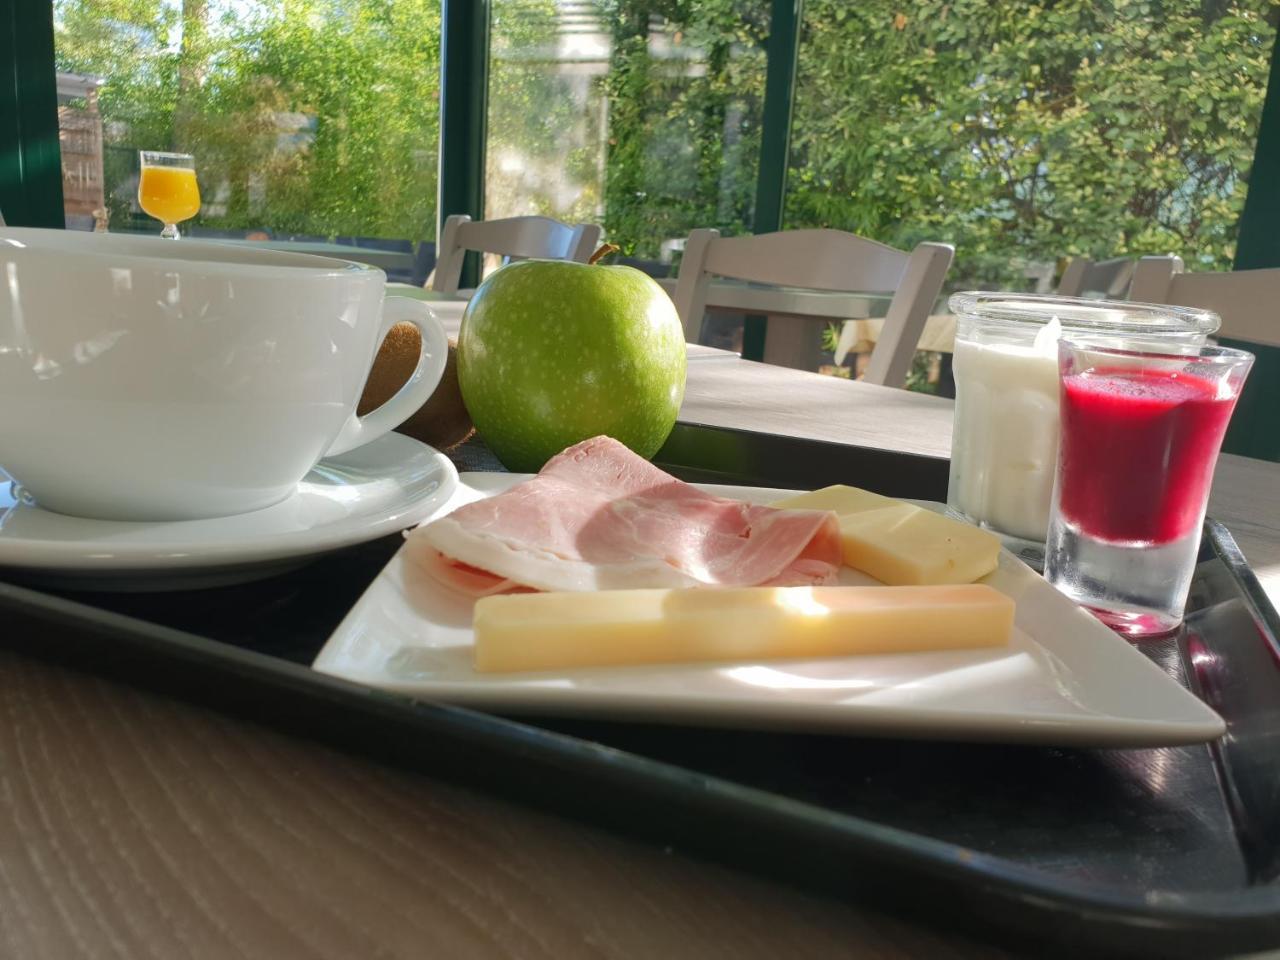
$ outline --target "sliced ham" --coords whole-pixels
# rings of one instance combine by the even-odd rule
[[[769,508],[713,496],[673,478],[611,438],[601,436],[579,443],[550,460],[538,475],[497,496],[465,505],[407,535],[415,556],[447,584],[470,594],[492,593],[519,586],[542,590],[583,590],[695,586],[816,585],[834,582],[841,560],[838,522],[831,512]]]
[[[435,578],[456,591],[478,598],[501,593],[525,592],[531,589],[512,580],[504,578],[445,556],[429,546],[416,546],[413,552],[415,561],[424,568]]]

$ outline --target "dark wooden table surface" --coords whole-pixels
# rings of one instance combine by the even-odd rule
[[[0,957],[332,957],[617,957],[992,957],[1009,955],[996,946],[931,929],[927,904],[910,920],[830,901],[473,793],[446,782],[392,770],[192,706],[0,651],[0,905]],[[949,444],[950,402],[754,364],[700,350],[691,362],[684,420],[946,456]],[[1214,511],[1233,528],[1276,599],[1280,580],[1280,467],[1226,458],[1215,487]]]

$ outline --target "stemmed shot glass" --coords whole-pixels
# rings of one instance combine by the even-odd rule
[[[1211,346],[1128,350],[1098,342],[1064,340],[1059,342],[1060,386],[1060,445],[1050,516],[1045,568],[1046,579],[1118,632],[1134,638],[1166,635],[1180,625],[1194,569],[1214,471],[1224,434],[1254,357],[1245,351]]]
[[[141,171],[138,196],[140,205],[146,213],[164,223],[161,237],[176,239],[181,237],[176,224],[196,216],[200,209],[200,196],[192,155],[152,151],[140,151]]]

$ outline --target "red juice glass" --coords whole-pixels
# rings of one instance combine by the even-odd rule
[[[1188,347],[1179,352],[1160,353],[1120,348],[1086,340],[1063,341],[1059,345],[1060,397],[1060,442],[1046,550],[1045,578],[1119,632],[1134,637],[1163,636],[1181,624],[1218,453],[1239,393],[1254,359],[1248,352],[1218,347]]]

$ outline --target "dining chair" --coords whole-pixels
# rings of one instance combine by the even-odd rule
[[[896,387],[903,386],[925,322],[940,293],[955,252],[951,244],[920,243],[910,253],[842,231],[831,229],[807,229],[725,238],[715,229],[694,229],[687,238],[673,298],[688,341],[697,343],[706,308],[719,306],[713,276],[783,287],[795,287],[834,292],[893,293],[884,323],[863,378],[865,382]]]
[[[1223,447],[1225,451],[1280,462],[1280,316],[1275,305],[1280,302],[1280,268],[1186,273],[1180,256],[1143,257],[1137,264],[1129,294],[1129,300],[1209,309],[1220,315],[1223,324],[1215,338],[1228,345],[1250,350],[1257,358],[1238,403]]]
[[[1142,257],[1136,268],[1128,299],[1140,302],[1171,304],[1212,310],[1221,316],[1223,324],[1217,336],[1280,348],[1280,316],[1275,305],[1280,299],[1280,268],[1214,272],[1186,273],[1182,259],[1176,256]]]
[[[495,254],[509,259],[542,258],[586,262],[599,245],[602,228],[594,224],[569,225],[553,219],[539,216],[526,216],[476,222],[466,215],[454,215],[447,218],[440,232],[434,276],[430,284],[433,291],[452,296],[457,293],[465,256],[468,251]]]
[[[1135,261],[1128,257],[1114,258],[1097,262],[1087,257],[1074,257],[1068,262],[1057,288],[1057,295],[1071,297],[1083,297],[1091,294],[1100,295],[1104,298],[1123,298],[1129,285],[1135,269]]]

